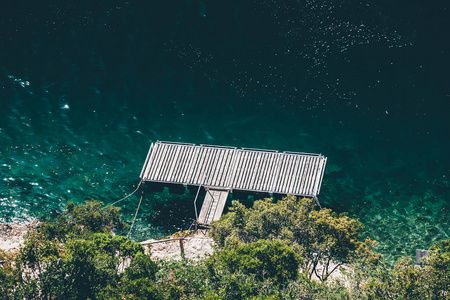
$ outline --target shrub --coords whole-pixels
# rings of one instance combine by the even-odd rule
[[[111,208],[105,211],[101,210],[101,202],[89,202],[75,207],[69,203],[66,214],[53,223],[45,223],[35,231],[29,233],[24,244],[19,253],[15,263],[16,273],[21,274],[16,284],[15,295],[19,298],[76,299],[94,299],[99,295],[112,295],[120,290],[123,269],[129,261],[130,267],[125,270],[125,281],[121,284],[138,284],[140,279],[154,280],[157,266],[149,257],[145,255],[143,246],[122,236],[113,236],[110,231],[114,224],[119,224],[115,219],[119,216],[117,209]]]
[[[186,297],[192,297],[193,299],[197,299],[206,294],[214,290],[205,265],[202,261],[196,261],[185,259],[180,261],[176,260],[163,260],[159,262],[159,270],[156,274],[156,284],[171,288],[172,294],[184,295]]]
[[[259,281],[263,281],[267,279],[273,280],[277,284],[282,284],[297,278],[299,265],[303,260],[295,253],[293,249],[284,244],[279,241],[271,241],[263,240],[257,242],[241,245],[233,249],[226,249],[215,253],[207,262],[210,271],[213,275],[218,272],[214,269],[223,268],[232,273],[236,273],[241,272],[246,275],[253,276]]]
[[[95,232],[110,232],[112,228],[122,229],[125,225],[121,220],[120,208],[109,206],[103,209],[103,202],[97,201],[86,201],[85,204],[75,206],[72,202],[67,202],[65,214],[69,220],[79,226],[81,226],[90,231]]]
[[[430,254],[429,258],[425,260],[425,268],[428,268],[430,275],[432,279],[430,283],[431,294],[433,299],[450,299],[450,240],[443,240],[436,243],[430,247]]]
[[[326,280],[330,274],[343,264],[349,262],[357,256],[366,255],[371,255],[376,258],[371,250],[358,240],[358,232],[362,226],[360,222],[345,215],[337,215],[329,209],[317,210],[316,205],[312,199],[307,198],[299,199],[293,196],[288,196],[274,204],[271,199],[257,200],[251,209],[247,209],[237,201],[233,201],[229,212],[217,222],[213,222],[210,233],[215,242],[221,247],[236,246],[240,243],[251,243],[262,239],[269,240],[280,240],[296,249],[304,258],[303,269],[307,270],[310,277],[314,274],[322,280]],[[324,266],[323,272],[318,273],[317,268],[320,264]],[[330,268],[333,261],[334,267]]]
[[[127,279],[132,280],[136,280],[142,278],[147,278],[151,280],[155,280],[155,276],[157,271],[158,271],[158,267],[156,263],[152,261],[150,257],[141,252],[140,252],[135,255],[134,261],[131,262],[130,266],[125,269],[125,274]]]
[[[61,242],[65,242],[69,239],[74,238],[85,238],[93,233],[109,233],[113,229],[123,229],[126,225],[121,219],[120,208],[110,206],[103,209],[103,203],[98,201],[87,201],[83,204],[76,205],[72,202],[68,202],[65,210],[62,216],[59,216],[55,222],[43,222],[37,230],[44,235],[47,240],[57,240]]]

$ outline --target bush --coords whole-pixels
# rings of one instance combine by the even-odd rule
[[[87,201],[83,204],[76,205],[72,202],[68,202],[65,210],[62,216],[59,216],[55,222],[45,222],[39,227],[38,231],[44,235],[47,240],[57,240],[61,242],[65,242],[69,239],[74,238],[85,238],[93,233],[109,233],[113,229],[123,229],[126,225],[121,219],[120,208],[110,206],[103,209],[103,203],[98,201]]]
[[[322,280],[326,280],[338,267],[353,260],[356,256],[367,255],[377,257],[365,244],[358,241],[358,233],[362,226],[360,222],[345,215],[337,215],[329,209],[318,210],[314,201],[308,198],[298,199],[293,196],[288,196],[274,204],[271,199],[257,200],[250,210],[237,201],[233,201],[229,212],[218,221],[212,223],[211,235],[215,242],[221,247],[235,246],[240,243],[251,243],[262,239],[269,240],[281,240],[298,251],[304,259],[303,269],[307,270],[310,277],[314,274]],[[323,272],[318,273],[317,268],[320,264],[324,266]],[[336,263],[334,268],[329,268],[332,262]]]
[[[152,261],[150,257],[141,252],[140,252],[135,255],[134,261],[131,262],[130,266],[126,268],[125,273],[127,280],[136,280],[142,278],[146,278],[151,280],[155,280],[155,276],[157,271],[158,271],[158,267],[156,263]]]
[[[172,291],[172,294],[184,295],[184,297],[191,297],[194,299],[200,298],[209,292],[213,292],[214,288],[207,271],[205,264],[201,261],[196,261],[185,259],[180,261],[176,260],[163,260],[159,262],[159,270],[156,274],[156,283],[163,286],[170,287]]]
[[[212,275],[216,275],[218,269],[223,268],[232,273],[236,273],[241,272],[246,275],[250,276],[254,276],[257,280],[262,281],[269,279],[273,281],[277,284],[282,284],[297,278],[299,265],[303,260],[295,253],[293,249],[285,245],[279,241],[269,241],[263,240],[257,242],[241,245],[233,249],[226,249],[216,253],[208,259],[206,263]]]
[[[112,208],[105,211],[101,209],[101,202],[89,202],[75,207],[69,203],[66,214],[53,223],[46,222],[35,231],[29,233],[23,247],[21,248],[15,263],[16,273],[21,274],[16,284],[15,295],[19,298],[78,299],[94,299],[99,295],[114,294],[114,290],[119,291],[125,265],[130,263],[130,267],[125,270],[126,275],[123,284],[138,281],[143,278],[154,281],[157,266],[149,257],[145,255],[143,246],[122,236],[113,236],[110,231],[114,224],[121,224],[116,220],[118,216],[118,209]],[[1,271],[7,270],[2,267]]]
[[[436,243],[430,247],[430,254],[429,258],[425,260],[425,268],[429,269],[430,276],[432,279],[430,283],[431,294],[433,299],[450,299],[450,240],[443,240]]]
[[[81,226],[86,229],[93,232],[110,232],[112,228],[122,229],[125,225],[121,220],[120,208],[109,206],[105,208],[102,208],[104,202],[94,201],[86,201],[85,204],[75,206],[72,202],[67,202],[65,214],[69,220],[79,226]]]

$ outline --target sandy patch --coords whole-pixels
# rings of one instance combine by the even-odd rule
[[[203,230],[204,231],[198,230],[194,235],[186,237],[183,241],[183,245],[184,249],[185,257],[191,259],[200,259],[213,252],[213,240],[208,235],[207,231]],[[180,241],[178,240],[164,242],[151,244],[151,257],[153,260],[170,259],[181,259]],[[152,239],[141,243],[145,244],[159,241]],[[149,245],[144,245],[148,254]]]
[[[24,242],[24,237],[27,232],[36,228],[41,224],[38,220],[34,220],[34,221],[26,225],[22,226],[12,223],[8,223],[0,224],[0,249],[7,251],[17,251]]]

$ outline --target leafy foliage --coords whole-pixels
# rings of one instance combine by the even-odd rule
[[[293,249],[279,241],[272,241],[263,240],[253,243],[241,245],[235,248],[227,249],[216,253],[206,261],[210,274],[217,276],[217,273],[224,269],[231,273],[236,273],[241,272],[246,275],[253,276],[259,281],[263,281],[267,279],[273,280],[277,284],[282,284],[297,278],[298,274],[298,267],[302,260],[294,251]]]
[[[220,221],[213,223],[210,233],[216,243],[222,247],[235,247],[240,243],[248,243],[260,240],[280,240],[296,249],[304,259],[303,269],[308,270],[310,278],[314,273],[322,280],[326,280],[340,265],[350,262],[355,256],[370,255],[375,263],[377,257],[365,244],[358,241],[358,233],[362,225],[356,220],[344,215],[337,215],[329,209],[316,210],[316,205],[312,199],[306,198],[297,200],[296,196],[288,196],[274,204],[271,199],[257,200],[250,210],[237,201],[233,201],[229,213],[222,217]],[[318,265],[323,265],[322,272],[318,272]],[[330,267],[334,263],[334,267]]]
[[[425,267],[429,269],[431,276],[433,279],[430,285],[432,294],[434,299],[438,299],[440,297],[445,297],[450,298],[450,240],[443,240],[436,243],[430,247],[430,256],[428,260],[425,260]]]
[[[187,259],[153,262],[141,245],[122,236],[113,235],[110,230],[121,226],[119,210],[115,209],[101,211],[101,203],[85,203],[79,208],[69,204],[64,214],[53,223],[46,222],[38,229],[29,233],[22,248],[17,254],[0,251],[0,299],[224,299],[325,299],[450,299],[450,241],[441,241],[430,247],[430,256],[425,259],[422,267],[416,266],[407,258],[399,260],[393,268],[380,260],[380,255],[372,251],[377,242],[367,239],[362,243],[356,239],[360,223],[343,215],[337,215],[326,209],[316,211],[315,204],[309,199],[287,198],[277,204],[268,199],[256,201],[252,209],[247,209],[238,202],[234,202],[229,213],[213,225],[211,233],[220,247],[209,258],[197,261]],[[326,267],[331,258],[338,263],[346,262],[351,266],[345,285],[339,280],[326,280],[333,270],[327,270],[320,274],[322,281],[311,280],[311,272],[319,262]],[[299,265],[311,271],[299,273]]]
[[[113,235],[110,230],[114,227],[123,227],[118,208],[109,208],[102,210],[102,202],[89,201],[85,204],[74,207],[70,202],[64,214],[54,223],[45,223],[35,231],[29,233],[26,240],[15,261],[15,269],[18,274],[23,274],[16,281],[16,287],[14,294],[20,298],[94,299],[110,290],[118,290],[119,283],[129,284],[133,281],[143,279],[154,280],[157,266],[144,252],[143,246],[124,237]]]

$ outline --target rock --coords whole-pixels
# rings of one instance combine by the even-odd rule
[[[13,224],[8,223],[0,224],[0,249],[7,251],[14,251],[18,250],[23,243],[25,234],[32,230],[34,230],[40,226],[42,222],[35,220],[30,223],[26,225],[22,226],[17,224]]]

